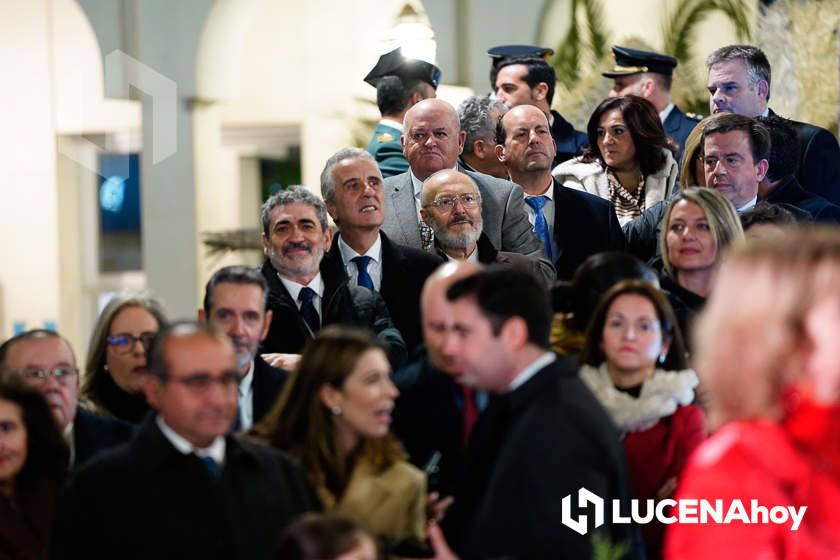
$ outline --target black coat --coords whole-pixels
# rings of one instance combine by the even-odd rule
[[[554,262],[558,280],[570,279],[576,269],[585,259],[594,254],[607,251],[623,251],[626,247],[626,242],[612,204],[608,201],[597,196],[563,186],[554,178],[554,236],[558,249],[558,256]]]
[[[102,451],[126,442],[130,439],[135,426],[120,420],[104,418],[78,407],[73,424],[74,462],[74,467],[80,466],[85,462]]]
[[[436,451],[441,454],[437,472],[429,481],[429,491],[438,491],[444,496],[452,494],[463,470],[466,450],[463,439],[463,398],[457,385],[449,375],[434,368],[429,361],[424,346],[416,351],[413,361],[393,373],[393,381],[400,391],[393,413],[392,432],[401,440],[412,464],[423,470]]]
[[[573,158],[581,154],[583,149],[588,143],[588,138],[587,133],[575,130],[573,125],[562,117],[557,111],[552,110],[551,113],[554,118],[551,128],[551,133],[556,145],[556,153],[552,167],[556,166],[563,162]]]
[[[419,303],[421,291],[426,280],[443,261],[439,256],[423,251],[394,243],[388,239],[384,232],[380,232],[382,255],[382,275],[379,293],[385,302],[395,327],[400,331],[409,351],[422,343]],[[338,243],[339,234],[335,235],[329,253],[336,262],[342,262],[341,254]]]
[[[639,548],[638,534],[628,525],[612,525],[609,504],[619,498],[629,507],[629,480],[623,451],[617,430],[599,403],[578,377],[574,359],[562,357],[541,370],[517,389],[494,400],[479,419],[468,447],[467,478],[456,498],[445,529],[464,558],[526,557],[583,559],[592,557],[592,514],[589,534],[581,535],[563,524],[561,502],[568,495],[576,505],[579,488],[584,487],[605,500],[606,524],[600,530],[615,542],[626,541]]]
[[[790,176],[774,188],[764,200],[769,203],[790,205],[806,212],[817,222],[837,225],[840,224],[840,206],[833,204],[824,198],[804,190],[795,176]]]
[[[811,124],[795,121],[791,121],[796,130],[800,147],[800,155],[799,168],[796,175],[801,185],[806,191],[819,195],[834,204],[840,205],[840,147],[836,138],[827,130]],[[769,115],[776,115],[771,109]]]
[[[324,296],[322,300],[321,325],[340,324],[367,328],[374,332],[387,346],[389,360],[394,368],[405,362],[407,352],[403,338],[393,324],[384,301],[380,295],[364,287],[349,285],[340,260],[336,262],[329,254],[325,254],[321,262],[320,270],[325,287]],[[260,270],[269,284],[268,307],[274,313],[268,334],[261,346],[261,353],[301,353],[305,344],[312,336],[295,302],[277,275],[276,270],[267,259]]]
[[[226,455],[220,478],[215,481],[197,456],[182,454],[172,446],[159,429],[154,416],[150,415],[129,443],[108,451],[78,470],[71,478],[57,505],[47,557],[54,559],[150,559],[275,559],[279,533],[300,513],[321,508],[320,504],[302,469],[280,451],[232,437],[226,439]]]
[[[288,371],[270,365],[258,355],[254,358],[254,377],[252,381],[252,400],[253,422],[256,424],[270,411],[282,390],[289,375]]]

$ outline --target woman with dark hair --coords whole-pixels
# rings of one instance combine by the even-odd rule
[[[57,494],[62,485],[69,461],[69,451],[47,403],[39,391],[13,376],[0,377],[0,558],[21,559],[25,560],[41,558]]]
[[[641,500],[670,498],[690,454],[706,437],[704,414],[699,406],[692,404],[698,379],[694,372],[687,367],[683,342],[673,311],[666,297],[650,283],[638,280],[627,280],[618,283],[605,294],[588,328],[586,342],[581,359],[580,376],[607,411],[622,433],[635,498]],[[660,558],[664,533],[663,526],[656,524],[642,526],[648,558]]]
[[[630,254],[619,252],[603,252],[588,257],[577,269],[570,282],[558,281],[552,289],[553,308],[556,314],[553,321],[551,335],[551,344],[554,351],[559,354],[577,355],[582,351],[585,341],[585,331],[604,293],[619,281],[629,279],[645,280],[658,287],[659,282],[655,271]]]
[[[650,102],[638,96],[630,95],[605,99],[591,115],[587,128],[589,144],[583,155],[560,164],[552,172],[555,178],[565,186],[588,192],[610,201],[615,206],[617,217],[622,225],[636,217],[655,203],[669,198],[673,192],[678,174],[678,166],[674,159],[675,145],[666,135],[658,114]]]
[[[326,511],[346,516],[362,523],[378,538],[385,549],[403,541],[425,539],[426,511],[425,478],[423,473],[405,461],[401,446],[389,432],[391,414],[398,391],[390,379],[390,368],[383,345],[368,332],[348,327],[330,326],[321,330],[305,348],[296,371],[288,381],[274,408],[252,432],[257,437],[289,453],[301,463],[317,490]]]
[[[140,387],[143,374],[146,370],[146,352],[153,337],[167,322],[162,306],[156,299],[144,294],[120,294],[111,299],[99,315],[89,346],[84,379],[81,390],[82,405],[93,412],[109,418],[116,418],[132,423],[139,423],[150,409]]]
[[[377,560],[376,547],[372,538],[360,524],[348,518],[329,514],[310,513],[304,515],[286,529],[282,538],[277,558],[284,560]]]

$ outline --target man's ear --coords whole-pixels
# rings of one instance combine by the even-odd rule
[[[332,229],[328,226],[325,232],[325,251],[329,251],[331,247],[332,243],[333,233]]]
[[[272,310],[267,310],[264,317],[264,322],[259,341],[263,341],[266,337],[270,328],[271,323],[273,318],[273,314]]]
[[[766,159],[762,159],[755,165],[756,171],[756,177],[758,182],[762,181],[766,175],[769,168],[769,163]]]
[[[532,90],[532,96],[537,100],[541,101],[546,100],[549,87],[545,82],[539,82]]]
[[[267,258],[268,257],[270,252],[270,243],[268,238],[265,233],[266,232],[262,232],[261,235],[261,241],[263,249],[264,254]]]
[[[163,383],[156,375],[148,374],[149,373],[143,375],[141,383],[141,387],[149,405],[156,410],[159,410],[159,405],[163,388]]]
[[[333,220],[333,221],[337,223],[336,216],[336,207],[334,203],[330,202],[326,202],[325,205],[328,213]]]
[[[512,316],[502,325],[502,329],[500,333],[500,337],[508,349],[517,350],[523,347],[528,341],[529,333],[527,324],[523,317],[516,316]]]
[[[767,100],[769,97],[769,85],[767,81],[762,79],[758,81],[756,85],[757,91],[761,98]]]
[[[506,163],[506,155],[505,150],[503,145],[499,144],[497,144],[494,149],[495,153],[496,156],[499,161],[503,163]]]

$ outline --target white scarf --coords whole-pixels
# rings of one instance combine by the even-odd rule
[[[668,371],[656,369],[652,377],[644,381],[638,398],[618,389],[614,386],[605,362],[598,368],[587,365],[580,366],[580,377],[607,411],[622,433],[644,431],[657,423],[659,419],[673,414],[680,405],[690,404],[694,398],[694,388],[698,385],[699,381],[694,371],[690,369],[678,371]]]

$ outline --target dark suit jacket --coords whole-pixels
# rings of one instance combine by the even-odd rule
[[[592,513],[588,514],[590,531],[583,536],[563,525],[561,513],[562,499],[569,495],[576,506],[579,488],[584,487],[605,500],[606,524],[599,529],[615,542],[627,541],[639,546],[630,525],[612,525],[609,505],[613,499],[629,500],[629,480],[622,446],[616,429],[599,403],[577,376],[577,366],[572,358],[560,357],[512,392],[501,396],[489,405],[478,421],[468,446],[467,479],[456,497],[448,531],[460,553],[467,558],[523,557],[534,558],[592,558]]]
[[[676,162],[680,164],[685,142],[690,133],[701,119],[698,115],[687,116],[676,106],[674,106],[663,124],[666,135],[672,138],[679,145],[679,150],[674,157]]]
[[[258,354],[254,360],[254,377],[252,381],[252,400],[253,422],[256,424],[271,410],[289,375],[289,372],[283,369],[273,367],[263,360]]]
[[[764,200],[770,203],[777,204],[791,205],[804,211],[811,215],[814,221],[836,225],[840,224],[840,207],[815,194],[804,190],[795,176],[790,176],[774,188]]]
[[[184,455],[172,446],[159,429],[154,416],[149,415],[130,442],[106,452],[77,471],[70,479],[56,509],[47,558],[134,559],[160,558],[165,559],[200,558],[205,559],[276,559],[278,538],[284,527],[301,513],[320,508],[319,501],[301,468],[281,451],[229,436],[226,440],[226,458],[219,477],[215,479],[195,455]]]
[[[497,250],[483,232],[476,243],[476,247],[478,262],[482,264],[498,264],[511,267],[531,274],[540,282],[545,283],[546,280],[541,270],[540,261],[534,258],[518,253]],[[449,259],[436,240],[435,245],[435,249],[438,255],[444,260]]]
[[[551,126],[551,133],[556,145],[557,152],[554,159],[552,167],[556,166],[563,162],[573,158],[581,154],[583,149],[588,143],[588,137],[586,133],[574,129],[573,125],[564,119],[557,111],[551,110],[554,120]]]
[[[543,273],[549,283],[555,279],[554,269],[546,257],[540,241],[533,233],[525,210],[524,195],[521,188],[510,181],[496,178],[485,174],[458,169],[464,172],[476,182],[482,198],[482,208],[483,230],[495,247],[503,251],[520,253],[539,259]],[[422,250],[422,242],[419,230],[419,223],[410,172],[385,179],[384,187],[386,211],[382,231],[386,232],[392,242]]]
[[[402,336],[393,324],[384,301],[380,295],[364,287],[349,285],[340,260],[336,261],[331,255],[325,254],[321,262],[320,270],[325,287],[321,313],[321,327],[331,324],[342,324],[370,329],[385,343],[392,367],[397,367],[406,361],[407,351]],[[295,302],[279,278],[270,261],[266,259],[261,270],[269,285],[268,308],[274,312],[267,336],[261,345],[261,352],[301,353],[305,344],[312,336]]]
[[[105,418],[92,413],[78,406],[73,424],[74,458],[74,468],[78,467],[91,458],[104,450],[126,442],[131,438],[134,425],[120,420]]]
[[[443,496],[452,495],[463,470],[466,450],[463,439],[463,397],[451,376],[434,368],[429,361],[424,347],[419,347],[415,353],[412,362],[393,373],[393,382],[400,391],[393,413],[392,432],[401,440],[412,464],[423,470],[436,451],[441,454],[437,472],[430,476],[429,491],[439,491]]]
[[[380,232],[382,248],[382,280],[379,292],[386,304],[394,325],[401,333],[409,351],[422,342],[419,304],[420,294],[426,280],[437,267],[445,261],[439,257],[427,252],[393,243],[384,232]],[[329,253],[336,262],[342,262],[341,254],[338,244],[340,233],[334,236],[332,246]]]
[[[822,128],[811,124],[795,121],[791,121],[797,131],[800,147],[800,155],[799,169],[796,175],[801,185],[806,191],[819,195],[834,204],[840,205],[840,147],[836,138],[828,131]],[[776,115],[771,109],[768,114]]]
[[[570,279],[576,268],[588,257],[601,251],[625,251],[626,243],[613,206],[610,202],[597,196],[563,186],[554,178],[554,237],[556,241],[559,255],[555,262],[558,279]]]

